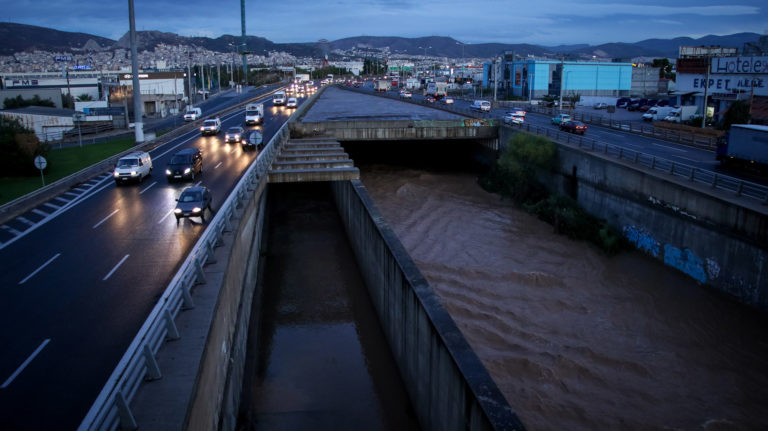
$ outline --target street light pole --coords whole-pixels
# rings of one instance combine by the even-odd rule
[[[129,25],[131,52],[132,74],[133,93],[134,103],[134,122],[135,140],[136,144],[140,144],[144,142],[144,138],[142,116],[142,105],[141,94],[139,84],[139,75],[138,58],[136,40],[136,36],[134,12],[134,4],[133,0],[129,0]]]

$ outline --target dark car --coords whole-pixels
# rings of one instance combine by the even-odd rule
[[[242,147],[244,151],[257,149],[260,150],[264,147],[263,138],[261,132],[257,130],[253,130],[247,137],[247,138],[242,141]]]
[[[202,223],[205,223],[205,210],[212,212],[211,208],[212,198],[211,194],[208,188],[203,186],[185,188],[177,200],[177,204],[174,213],[178,225],[181,218],[200,217]]]
[[[172,157],[166,168],[165,173],[169,182],[175,180],[189,179],[194,180],[196,174],[202,174],[202,155],[199,149],[190,148],[179,151]]]
[[[244,140],[245,136],[245,132],[243,128],[239,126],[235,126],[227,129],[225,136],[225,142],[228,143],[233,142],[238,143]]]
[[[584,123],[579,121],[573,120],[561,123],[559,127],[561,131],[564,131],[572,133],[577,133],[583,135],[587,131],[587,127]]]
[[[428,103],[435,103],[436,99],[433,96],[429,95],[427,97],[426,95],[425,101]]]

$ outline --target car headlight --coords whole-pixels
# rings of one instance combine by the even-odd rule
[[[227,139],[229,139],[229,135],[227,134],[225,134],[225,139],[229,140]]]
[[[165,172],[166,175],[171,175],[172,172],[170,171],[172,170],[166,169]]]
[[[191,172],[191,168],[187,168],[184,170],[184,174],[187,174]]]
[[[204,127],[200,127],[200,130],[201,132],[205,130]]]
[[[181,214],[182,212],[183,211],[179,208],[175,208],[174,211],[175,214]]]
[[[202,209],[198,207],[194,207],[192,211],[194,213],[199,213],[201,210]]]
[[[115,177],[118,177],[119,175],[118,171],[115,170],[113,173],[114,178]]]
[[[238,139],[241,137],[238,135],[234,135],[234,139]]]
[[[137,176],[138,174],[138,172],[136,171],[131,171],[131,176]]]

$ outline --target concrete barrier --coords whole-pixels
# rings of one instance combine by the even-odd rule
[[[431,121],[417,120],[387,120],[385,121],[336,121],[314,122],[298,122],[290,124],[292,136],[327,136],[342,141],[387,140],[432,140],[455,139],[485,139],[497,137],[497,125],[479,120],[435,120]]]
[[[421,426],[428,430],[524,430],[523,426],[450,316],[444,308],[394,233],[386,224],[360,181],[331,183],[335,200],[368,290]]]
[[[590,213],[617,228],[640,250],[702,283],[725,293],[746,304],[768,312],[768,266],[765,259],[768,254],[768,208],[756,202],[748,202],[698,183],[687,182],[679,177],[652,170],[596,152],[587,151],[564,143],[558,143],[558,163],[554,177],[541,178],[549,185],[551,190],[570,195]],[[503,126],[500,130],[500,141],[505,147],[516,130]]]

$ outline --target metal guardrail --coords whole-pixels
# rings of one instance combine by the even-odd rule
[[[594,139],[544,127],[536,126],[528,123],[520,126],[509,126],[547,137],[555,141],[570,144],[575,144],[580,148],[610,156],[655,170],[686,179],[692,182],[707,185],[713,188],[731,193],[738,197],[747,197],[768,206],[768,187],[685,164],[673,161],[608,143],[600,142]]]
[[[267,172],[270,165],[282,148],[289,135],[289,129],[287,121],[272,138],[253,164],[248,168],[227,199],[223,203],[162,295],[106,383],[78,430],[97,430],[121,428],[125,430],[136,429],[137,425],[129,407],[142,381],[159,379],[161,375],[155,356],[165,340],[180,338],[174,320],[181,310],[194,307],[191,291],[195,285],[205,283],[204,264],[215,262],[214,248],[221,244],[222,234],[232,230],[231,222],[237,210],[261,181],[267,181]]]

